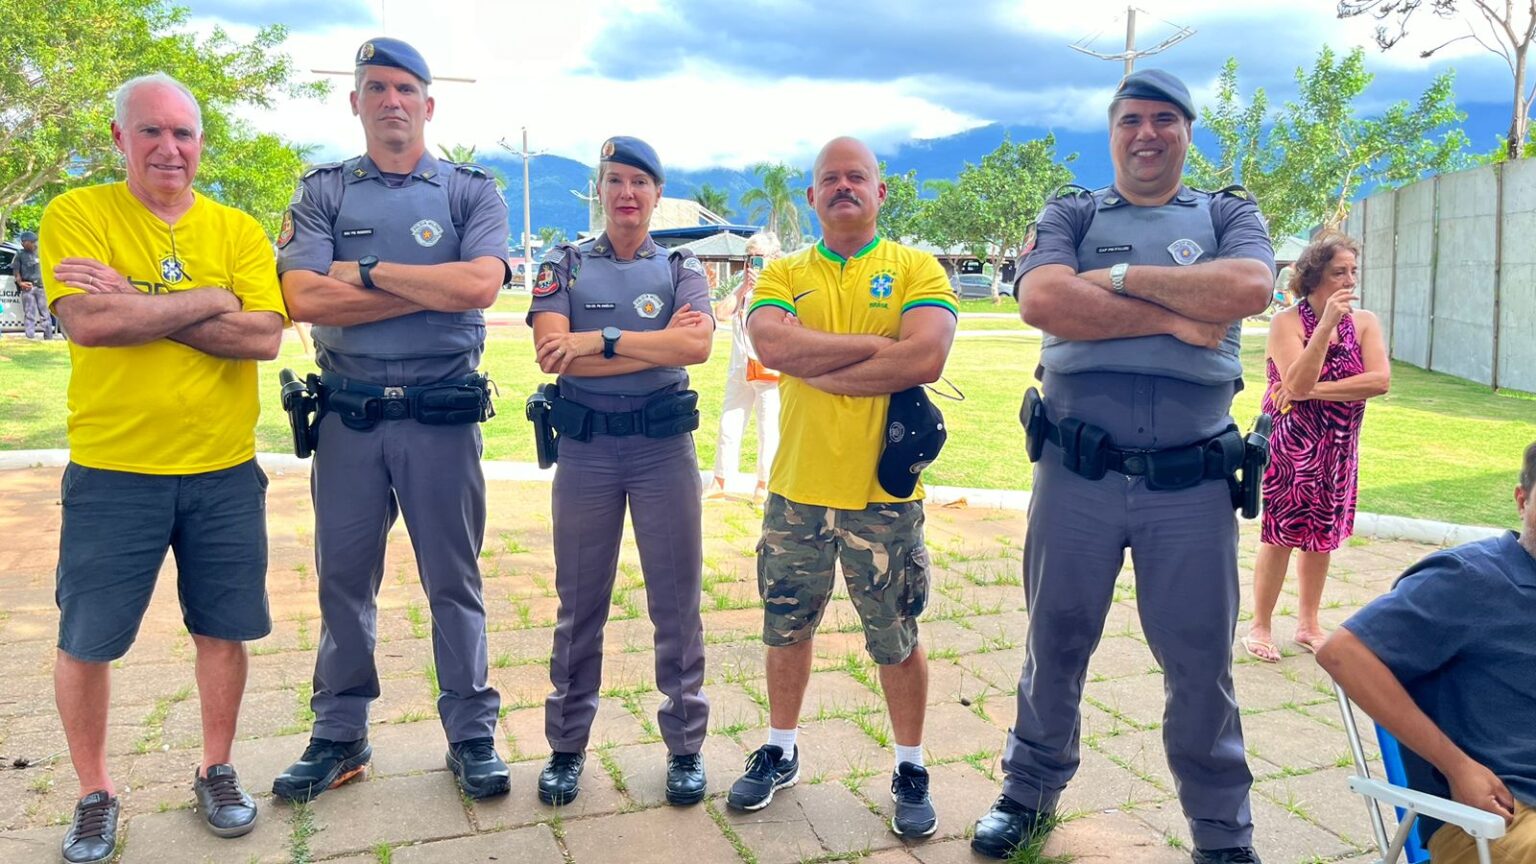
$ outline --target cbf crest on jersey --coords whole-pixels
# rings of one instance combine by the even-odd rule
[[[168,285],[174,285],[184,280],[186,276],[182,263],[173,255],[167,255],[160,261],[160,273],[162,281]]]
[[[870,293],[873,297],[882,299],[890,297],[893,291],[894,283],[894,275],[889,272],[880,272],[871,277],[870,284]]]

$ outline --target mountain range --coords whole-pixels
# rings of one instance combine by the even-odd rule
[[[956,178],[967,163],[975,163],[998,146],[1005,134],[1016,140],[1028,140],[1055,131],[1058,157],[1076,153],[1078,158],[1071,166],[1078,182],[1094,187],[1108,182],[1112,172],[1105,131],[1054,130],[1026,125],[991,124],[942,138],[909,141],[892,152],[876,153],[892,173],[915,170],[919,181]],[[585,194],[594,166],[559,156],[539,155],[530,162],[530,200],[534,230],[547,226],[559,228],[571,239],[588,227],[588,203],[575,193]],[[704,183],[730,192],[731,212],[725,215],[737,224],[752,224],[751,216],[738,205],[741,195],[756,186],[756,178],[749,169],[711,168],[669,171],[664,190],[669,197],[689,198]],[[1467,115],[1462,128],[1472,143],[1470,154],[1482,154],[1493,150],[1508,128],[1509,107],[1496,103],[1470,103],[1459,106]],[[514,241],[522,231],[522,161],[493,155],[482,159],[481,164],[499,171],[508,184],[504,193],[509,206],[509,224]],[[1194,144],[1208,153],[1214,153],[1215,139],[1197,124]],[[794,166],[809,170],[810,164]]]

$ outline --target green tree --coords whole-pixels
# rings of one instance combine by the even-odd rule
[[[326,93],[325,83],[296,84],[291,60],[280,49],[288,34],[280,24],[260,29],[248,43],[237,43],[218,27],[202,40],[183,30],[189,12],[165,0],[5,0],[0,15],[0,118],[0,225],[18,207],[25,214],[39,213],[42,203],[65,189],[122,177],[121,161],[111,142],[110,127],[114,109],[110,95],[125,79],[161,70],[186,83],[202,104],[205,144],[197,185],[212,197],[251,213],[273,232],[302,168],[306,151],[272,135],[258,133],[234,115],[240,107],[271,108],[281,96],[310,97]]]
[[[697,188],[692,197],[696,203],[720,217],[728,220],[731,216],[729,205],[730,194],[728,190],[715,187],[705,182]]]
[[[886,200],[879,214],[878,230],[881,235],[897,241],[908,241],[925,239],[924,213],[925,203],[919,196],[919,184],[915,170],[910,170],[904,174],[888,174],[886,163],[880,162],[880,171],[887,188]]]
[[[928,207],[928,239],[941,246],[963,245],[979,258],[993,265],[993,300],[999,299],[999,281],[1004,262],[1020,254],[1025,246],[1036,219],[1049,194],[1074,178],[1068,165],[1076,159],[1076,153],[1057,160],[1054,135],[1016,143],[1006,136],[998,148],[974,165],[967,163],[954,183],[939,186],[938,196]]]
[[[786,252],[802,246],[802,235],[805,222],[798,203],[803,200],[804,190],[797,185],[804,175],[801,171],[782,163],[764,163],[753,165],[752,170],[758,179],[758,186],[742,194],[739,200],[741,206],[748,209],[749,219],[762,221],[765,227],[777,234]]]
[[[1528,53],[1536,34],[1536,3],[1517,4],[1511,0],[1429,0],[1430,11],[1439,18],[1464,17],[1468,26],[1467,32],[1420,53],[1420,58],[1428,58],[1449,45],[1467,39],[1475,40],[1480,46],[1504,60],[1512,75],[1513,92],[1511,122],[1504,144],[1505,159],[1525,158],[1534,151],[1528,144],[1532,108],[1536,98],[1536,85],[1529,84]],[[1339,0],[1337,8],[1340,19],[1369,13],[1379,20],[1396,18],[1396,27],[1378,26],[1375,39],[1382,50],[1389,49],[1407,35],[1407,24],[1424,4],[1424,0]]]
[[[1402,100],[1371,119],[1359,116],[1355,104],[1373,79],[1364,66],[1364,52],[1358,47],[1342,58],[1324,46],[1310,71],[1297,68],[1298,95],[1269,117],[1273,124],[1265,128],[1268,98],[1260,88],[1245,107],[1239,103],[1236,59],[1228,60],[1221,74],[1216,105],[1202,111],[1202,122],[1219,140],[1219,152],[1213,157],[1191,148],[1187,171],[1193,184],[1212,189],[1239,182],[1256,197],[1275,237],[1288,237],[1318,223],[1335,226],[1347,216],[1350,201],[1363,184],[1401,185],[1431,174],[1457,169],[1465,163],[1466,136],[1455,125],[1465,118],[1454,106],[1452,72],[1440,74],[1414,104]]]
[[[505,173],[497,168],[477,162],[476,157],[477,147],[470,145],[457,144],[447,146],[439,144],[439,150],[448,161],[459,163],[473,163],[480,167],[495,181],[498,191],[503,191],[507,188],[508,182]]]
[[[561,243],[565,242],[566,236],[562,228],[550,226],[546,226],[538,229],[537,233],[541,241],[540,249],[546,251]]]

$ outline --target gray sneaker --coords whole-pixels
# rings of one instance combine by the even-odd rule
[[[895,803],[895,814],[890,823],[893,832],[904,838],[929,837],[936,831],[937,819],[929,794],[929,775],[925,768],[908,762],[902,762],[892,777],[892,796]]]
[[[61,844],[62,860],[71,864],[99,864],[110,860],[115,852],[119,812],[119,800],[104,790],[96,790],[78,801],[71,824],[66,833]]]
[[[195,777],[194,790],[199,808],[210,831],[217,836],[227,838],[242,836],[253,830],[258,811],[255,803],[240,785],[235,769],[230,764],[219,764],[208,767],[206,776]]]

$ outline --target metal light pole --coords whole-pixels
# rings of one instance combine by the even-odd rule
[[[523,196],[524,232],[523,243],[525,261],[524,274],[525,289],[531,294],[533,277],[531,207],[529,172],[529,158],[527,129],[525,125],[522,130]]]

